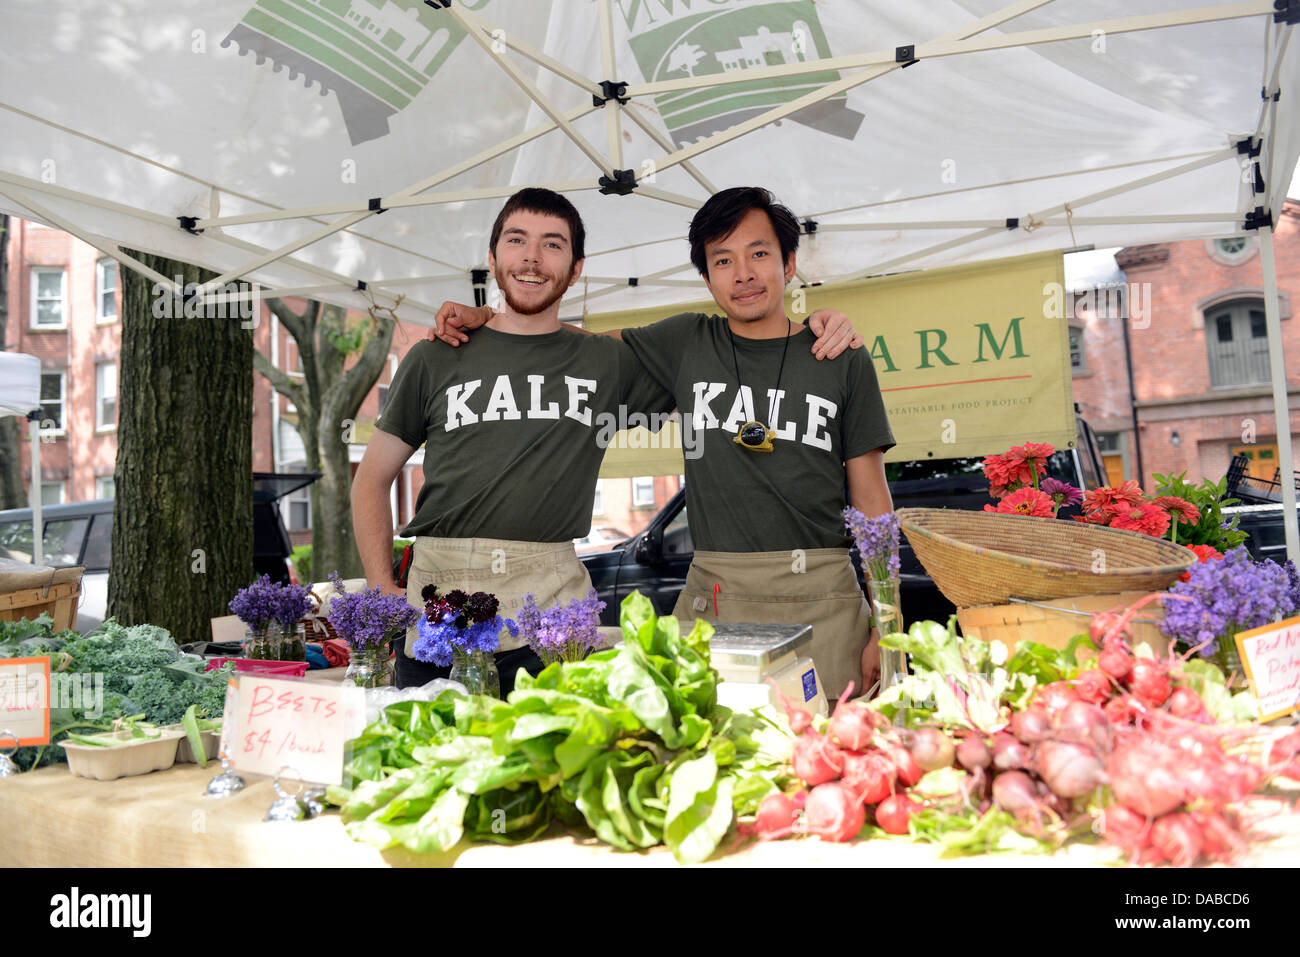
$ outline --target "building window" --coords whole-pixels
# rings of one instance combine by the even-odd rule
[[[97,321],[101,323],[108,323],[116,320],[116,291],[118,270],[116,261],[110,258],[98,260],[97,267]]]
[[[645,477],[633,477],[632,482],[632,507],[646,507],[655,505],[654,478],[646,475]]]
[[[1257,301],[1244,301],[1217,306],[1206,313],[1206,337],[1211,383],[1213,387],[1223,388],[1268,383],[1270,376],[1267,337],[1263,305]]]
[[[390,387],[385,385],[381,385],[377,387],[378,391],[378,413],[381,417],[385,410],[388,399],[389,391]]]
[[[38,268],[32,269],[32,300],[31,325],[33,329],[66,329],[66,274],[63,268]]]
[[[96,430],[112,430],[116,428],[117,395],[117,367],[115,363],[104,363],[96,365]]]
[[[65,493],[65,482],[61,481],[53,482],[41,482],[41,500],[42,506],[50,506],[64,503]]]
[[[604,515],[603,492],[603,484],[599,479],[596,484],[593,506],[593,515]]]
[[[110,499],[115,498],[115,480],[114,476],[106,476],[96,478],[95,489],[96,499]]]
[[[1068,335],[1071,369],[1075,371],[1086,371],[1083,338],[1083,329],[1070,327]]]
[[[283,514],[287,531],[306,531],[312,528],[310,484],[288,494],[282,499],[283,507]],[[292,468],[285,468],[286,472],[301,472],[306,470],[299,466]]]
[[[64,403],[66,387],[66,373],[62,371],[41,373],[41,431],[45,434],[64,434]]]

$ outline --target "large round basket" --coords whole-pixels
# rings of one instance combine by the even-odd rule
[[[900,526],[919,560],[945,597],[959,607],[1005,603],[1012,598],[1036,600],[1106,593],[1164,590],[1198,560],[1188,548],[1140,533],[1063,520],[952,509],[906,508],[897,511]]]

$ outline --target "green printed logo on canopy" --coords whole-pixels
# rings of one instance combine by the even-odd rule
[[[629,43],[646,80],[652,82],[809,61],[832,55],[813,0],[795,0],[791,2],[711,4],[706,12],[687,0],[620,0],[619,7],[630,35]],[[794,76],[765,79],[725,86],[660,94],[653,99],[668,129],[680,147],[740,123],[840,79],[839,71],[830,70]],[[844,139],[853,139],[865,117],[847,107],[844,93],[797,112],[791,120]]]
[[[236,42],[242,55],[254,52],[258,64],[268,57],[280,68],[288,68],[288,79],[319,83],[322,93],[335,92],[353,146],[389,134],[388,118],[408,106],[467,35],[455,18],[416,0],[258,0],[222,41],[223,47]]]

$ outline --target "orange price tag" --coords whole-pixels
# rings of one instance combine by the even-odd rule
[[[1236,634],[1237,649],[1252,690],[1259,702],[1261,720],[1266,722],[1295,712],[1300,706],[1300,616]]]
[[[19,746],[48,745],[50,737],[50,714],[49,701],[50,675],[48,658],[16,658],[12,659],[0,659],[0,732],[11,732],[17,737]],[[6,736],[0,743],[0,747],[13,746]]]

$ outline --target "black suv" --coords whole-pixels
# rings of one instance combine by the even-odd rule
[[[648,597],[659,614],[670,613],[683,586],[693,555],[693,544],[687,520],[684,488],[676,493],[643,532],[609,550],[580,555],[604,607],[601,625],[617,625],[620,602],[635,589]],[[982,457],[912,461],[885,465],[895,508],[914,507],[959,508],[977,510],[994,501],[987,494],[988,482],[982,471]],[[901,589],[905,621],[927,620],[944,621],[956,610],[927,575],[903,536],[900,541]],[[1056,452],[1048,461],[1048,474],[1086,490],[1102,485],[1105,474],[1095,436],[1085,421],[1076,415],[1077,447]],[[855,548],[851,553],[860,584],[864,574]],[[1062,519],[1079,511],[1074,508],[1061,510]]]

